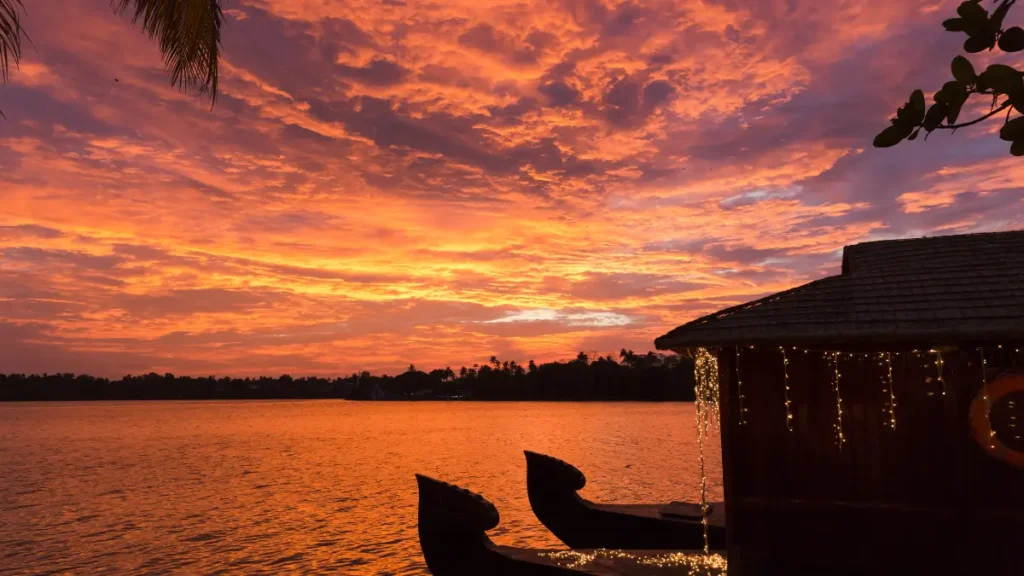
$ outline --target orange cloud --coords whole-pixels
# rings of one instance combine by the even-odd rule
[[[990,134],[946,134],[884,151],[869,148],[870,139],[914,87],[941,87],[948,66],[932,56],[948,47],[938,24],[956,5],[925,0],[886,4],[859,2],[622,2],[582,1],[401,3],[244,0],[227,12],[220,98],[217,107],[169,88],[156,46],[104,6],[40,0],[26,19],[36,47],[3,90],[3,109],[10,119],[0,135],[0,337],[14,343],[0,370],[88,371],[114,376],[131,371],[248,375],[261,373],[332,374],[486,362],[487,357],[542,361],[627,348],[645,352],[660,333],[695,316],[836,271],[842,245],[880,237],[1021,227],[1021,182],[1016,163]],[[936,38],[940,44],[907,44],[907,38]]]

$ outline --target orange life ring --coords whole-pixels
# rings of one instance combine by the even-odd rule
[[[995,404],[1006,395],[1017,392],[1024,392],[1024,374],[1011,374],[1001,376],[983,386],[973,400],[970,409],[970,420],[974,438],[983,449],[993,457],[1018,467],[1024,468],[1024,451],[1017,450],[1003,443],[993,429],[989,417],[989,407]],[[1019,425],[1024,434],[1024,421],[1020,421]],[[988,401],[984,400],[987,392]]]

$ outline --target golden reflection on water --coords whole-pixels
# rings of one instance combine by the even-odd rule
[[[727,572],[727,559],[722,555],[717,553],[686,551],[654,551],[634,552],[619,550],[598,549],[593,551],[583,552],[572,550],[557,551],[542,554],[542,556],[556,561],[559,565],[573,569],[587,569],[601,560],[613,560],[618,567],[625,563],[637,566],[649,567],[654,571],[661,569],[669,569],[678,574],[678,569],[685,569],[690,576],[725,576]]]
[[[480,492],[498,507],[502,523],[489,534],[499,545],[563,548],[534,518],[526,498],[524,448],[560,457],[579,467],[589,479],[584,496],[606,502],[653,502],[699,498],[694,412],[691,404],[595,403],[362,403],[337,401],[0,404],[0,571],[93,573],[254,573],[425,574],[416,534],[416,471]],[[717,442],[712,440],[709,460],[710,498],[721,498],[720,456]]]

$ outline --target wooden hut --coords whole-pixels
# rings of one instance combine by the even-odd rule
[[[689,353],[706,348],[717,360],[730,576],[773,575],[904,574],[1024,575],[1024,354],[1024,231],[861,243],[844,248],[841,274],[696,319],[655,340],[658,349]]]

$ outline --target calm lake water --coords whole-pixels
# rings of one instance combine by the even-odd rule
[[[417,492],[413,473],[424,473],[477,491],[497,505],[502,524],[490,534],[500,544],[560,548],[531,513],[526,493],[523,448],[554,455],[577,465],[589,479],[583,495],[607,503],[699,499],[698,453],[693,404],[593,403],[374,403],[335,401],[220,401],[216,402],[127,402],[0,405],[0,573],[255,573],[425,574],[416,533]],[[720,452],[717,436],[709,441],[710,496],[721,498]]]

